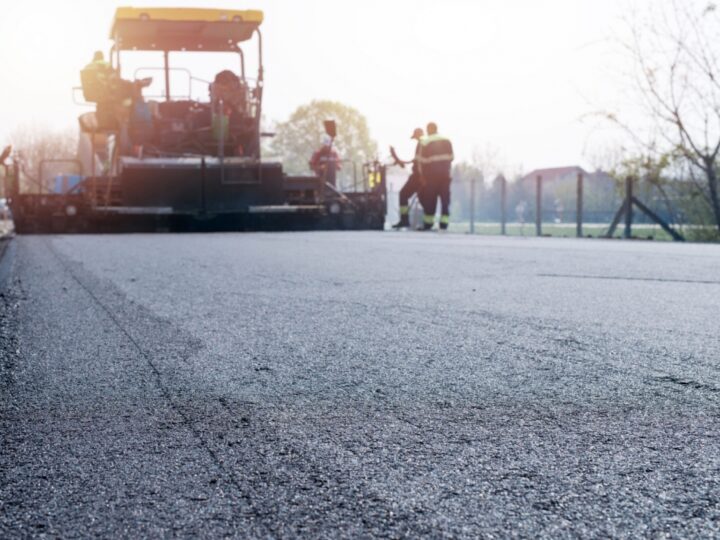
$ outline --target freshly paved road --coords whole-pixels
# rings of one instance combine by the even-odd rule
[[[720,246],[615,241],[476,237],[411,233],[258,234],[17,237],[5,256],[0,273],[7,285],[1,297],[0,430],[0,537],[220,537],[439,537],[720,537]]]

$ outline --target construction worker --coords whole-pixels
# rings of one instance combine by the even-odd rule
[[[450,189],[452,162],[454,158],[452,144],[448,138],[438,134],[438,127],[433,121],[427,125],[427,136],[422,138],[419,145],[419,171],[425,181],[426,189],[423,230],[429,230],[433,227],[438,197],[441,202],[441,209],[440,230],[447,230],[449,223]]]
[[[91,62],[86,66],[86,69],[111,70],[112,69],[109,63],[105,60],[103,52],[98,50],[94,52],[93,58]]]
[[[119,72],[110,65],[105,59],[102,51],[96,51],[93,56],[93,60],[81,71],[81,80],[84,94],[87,101],[99,103],[116,102],[128,107],[132,104],[138,92],[152,83],[152,77],[131,81],[122,79]]]
[[[84,88],[85,91],[94,94],[92,101],[106,101],[110,99],[109,93],[111,84],[118,78],[116,73],[108,62],[104,60],[104,55],[102,51],[96,51],[91,62],[82,70],[83,86],[90,86],[90,88]]]
[[[401,189],[399,195],[399,207],[400,221],[391,227],[397,229],[410,227],[409,218],[409,201],[412,194],[416,194],[423,208],[423,194],[424,180],[419,171],[419,165],[418,161],[420,146],[420,141],[424,134],[422,128],[415,128],[411,138],[417,141],[415,156],[412,162],[412,170],[406,182]]]
[[[120,79],[117,73],[105,59],[102,51],[96,51],[91,62],[81,71],[81,77],[83,92],[86,100],[97,104],[96,112],[98,125],[102,128],[113,128],[117,126]]]
[[[324,178],[325,182],[330,184],[336,188],[336,173],[341,167],[341,161],[339,155],[332,146],[332,140],[330,136],[324,134],[322,142],[321,148],[314,152],[309,163],[310,167],[319,178]]]

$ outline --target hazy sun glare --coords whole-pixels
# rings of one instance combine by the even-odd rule
[[[268,119],[283,120],[297,106],[312,99],[334,99],[353,105],[368,117],[372,132],[383,150],[391,143],[409,150],[411,129],[434,119],[454,141],[460,158],[470,158],[474,149],[489,144],[499,149],[507,161],[529,167],[585,163],[591,128],[579,119],[617,93],[610,37],[626,5],[620,0],[598,2],[593,0],[435,1],[413,0],[355,2],[258,0],[250,2],[159,0],[134,5],[229,7],[264,10],[266,85],[265,115]],[[114,9],[126,2],[81,0],[71,2],[41,1],[4,4],[0,27],[3,73],[0,138],[5,140],[18,125],[32,123],[54,127],[73,126],[81,108],[72,104],[71,88],[79,84],[78,72],[96,49],[109,49],[107,36]]]

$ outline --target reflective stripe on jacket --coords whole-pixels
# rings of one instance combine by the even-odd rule
[[[439,176],[450,177],[451,165],[454,158],[453,150],[451,141],[447,138],[439,134],[435,134],[424,137],[420,140],[418,161],[421,172],[425,177],[434,177]]]
[[[83,71],[90,73],[96,82],[104,83],[116,74],[115,73],[111,65],[107,62],[103,60],[94,60],[86,65]]]

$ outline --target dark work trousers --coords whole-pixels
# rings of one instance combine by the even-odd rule
[[[416,193],[420,204],[424,206],[424,199],[423,194],[424,190],[424,186],[418,173],[412,172],[408,179],[399,192],[399,203],[401,216],[403,215],[407,215],[409,211],[409,201],[412,195]]]
[[[433,225],[436,211],[438,198],[440,199],[441,207],[440,229],[447,229],[449,223],[450,189],[451,178],[448,176],[432,177],[427,179],[427,193],[424,206],[425,212],[424,223],[426,227]]]

